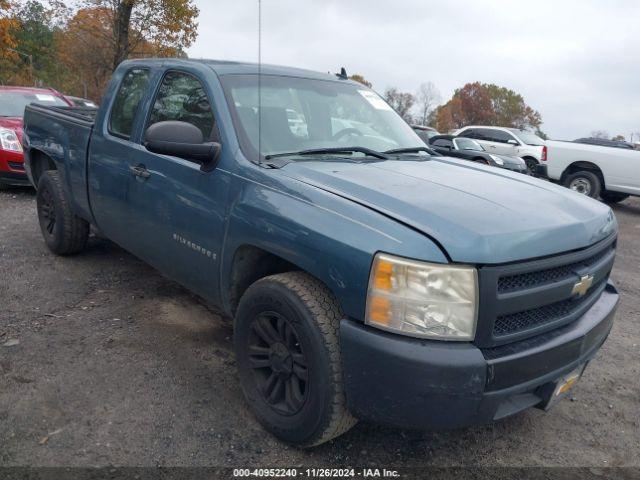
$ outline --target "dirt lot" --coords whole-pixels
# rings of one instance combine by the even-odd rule
[[[640,199],[631,199],[614,208],[621,227],[619,252],[613,276],[623,297],[610,339],[587,370],[572,399],[563,401],[550,413],[532,410],[492,426],[435,432],[402,431],[361,423],[341,438],[308,452],[283,445],[264,432],[246,409],[236,377],[229,325],[192,295],[108,241],[93,238],[86,253],[70,258],[56,258],[46,250],[36,222],[34,193],[26,188],[0,192],[0,465],[77,466],[129,465],[146,466],[334,466],[515,465],[640,466],[640,275]]]

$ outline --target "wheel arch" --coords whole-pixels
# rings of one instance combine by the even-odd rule
[[[576,161],[567,166],[561,175],[560,182],[563,183],[567,177],[567,176],[580,171],[586,170],[596,174],[599,178],[602,183],[602,188],[605,189],[605,180],[604,175],[601,169],[595,164],[591,162],[587,161]]]
[[[31,179],[36,189],[40,178],[45,171],[54,170],[58,170],[56,163],[51,157],[39,149],[31,148],[28,153],[28,162]]]
[[[229,272],[226,279],[227,287],[222,291],[227,292],[226,296],[223,300],[231,314],[234,316],[241,297],[251,285],[260,279],[272,275],[292,271],[303,271],[317,278],[314,275],[288,260],[276,254],[254,245],[248,244],[241,244],[235,251],[232,258]]]

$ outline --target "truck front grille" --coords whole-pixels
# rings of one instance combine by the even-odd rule
[[[480,304],[476,344],[482,347],[492,347],[540,334],[575,321],[594,304],[603,292],[612,268],[615,255],[616,238],[613,236],[587,249],[562,255],[515,264],[481,267],[479,271],[480,289]],[[587,291],[574,293],[574,286],[585,279],[592,283]]]
[[[580,297],[575,296],[564,300],[539,307],[506,315],[498,316],[494,324],[493,333],[496,338],[505,335],[526,330],[530,328],[548,323],[554,323],[567,317],[580,310],[582,306],[591,302],[594,296],[599,296],[605,288],[606,281],[602,281],[597,285],[591,287],[588,295]]]
[[[583,266],[590,267],[597,263],[610,253],[614,249],[613,244],[607,248],[597,253],[586,259],[566,265],[564,265],[539,271],[501,277],[498,282],[498,293],[504,293],[529,288],[549,283],[575,275],[575,271]]]

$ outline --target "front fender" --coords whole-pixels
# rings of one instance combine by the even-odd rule
[[[447,259],[439,248],[425,236],[389,218],[344,198],[289,178],[281,178],[277,186],[245,179],[230,213],[227,234],[221,268],[222,301],[226,310],[230,311],[230,280],[234,255],[238,248],[247,245],[258,247],[293,264],[324,282],[337,298],[345,314],[353,319],[362,319],[364,315],[368,279],[373,256],[379,251],[432,262],[446,263]]]

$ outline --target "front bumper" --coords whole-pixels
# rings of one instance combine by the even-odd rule
[[[386,333],[350,320],[342,320],[340,333],[345,387],[348,407],[356,417],[378,423],[407,428],[425,428],[458,427],[492,422],[545,402],[545,396],[553,382],[590,360],[605,341],[610,331],[619,297],[614,285],[609,282],[602,296],[581,318],[569,325],[532,338],[489,349],[481,349],[471,344],[422,340]]]

